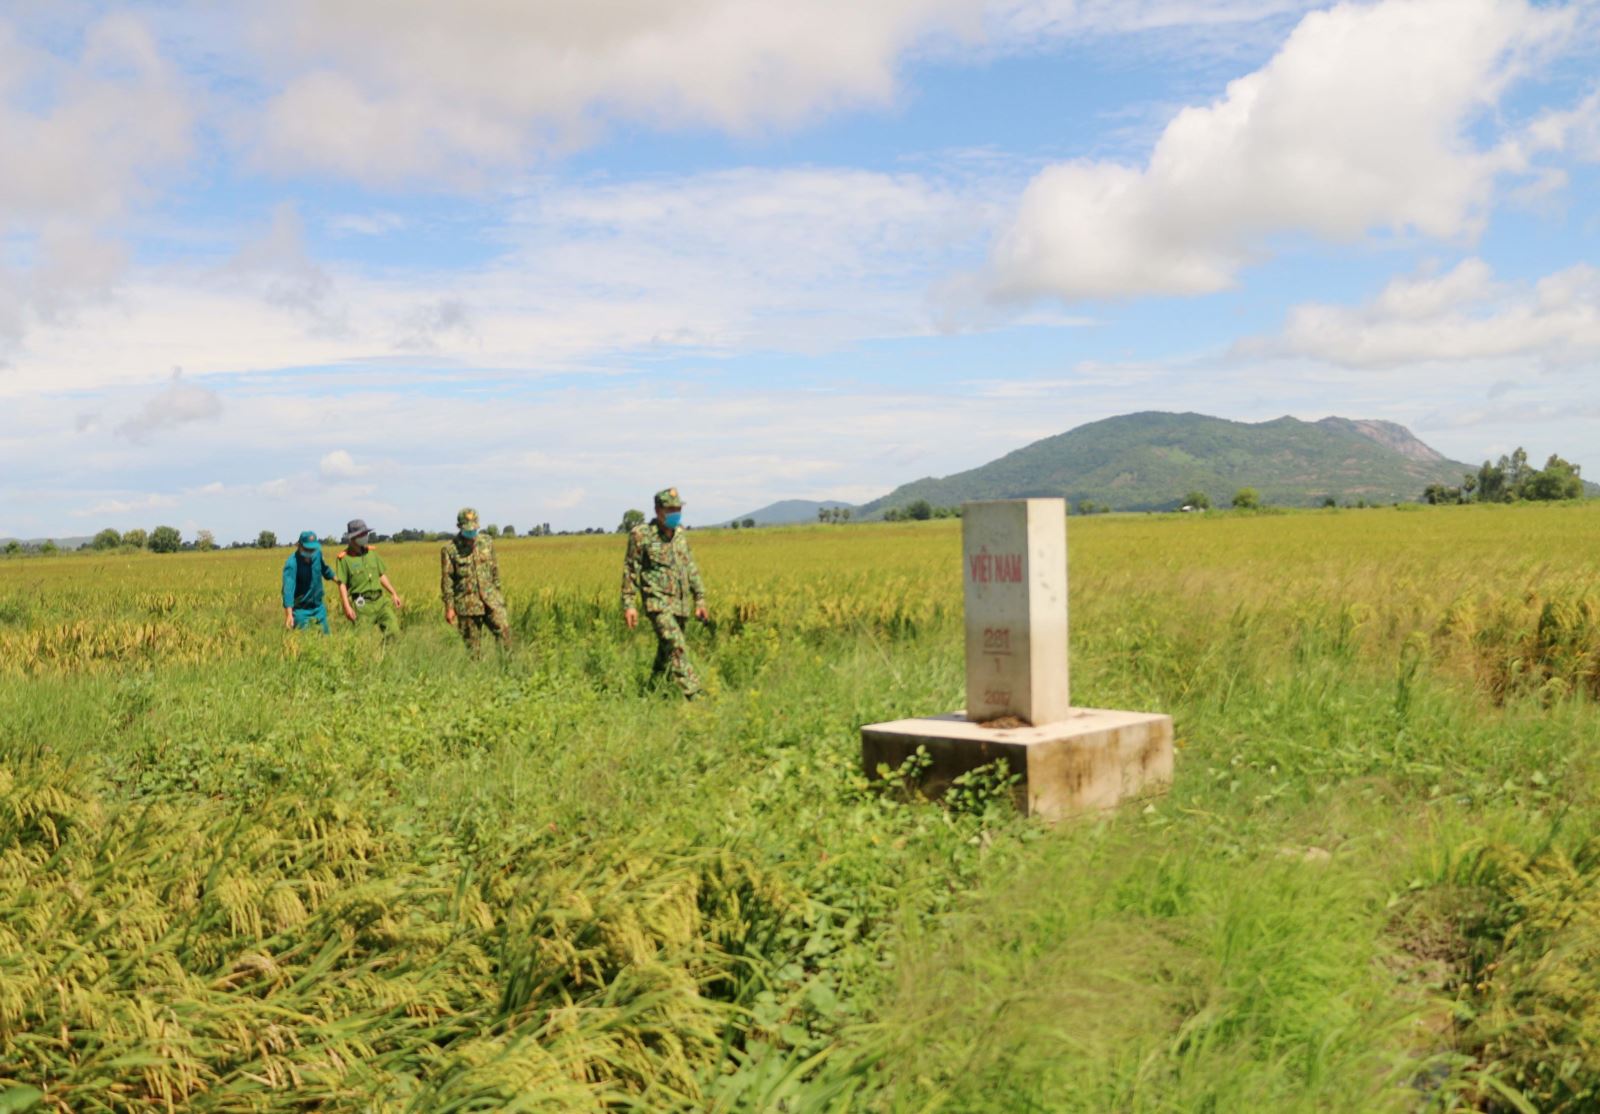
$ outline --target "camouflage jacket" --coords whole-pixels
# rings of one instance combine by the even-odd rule
[[[621,588],[622,609],[636,608],[641,596],[646,613],[667,612],[681,616],[688,616],[695,607],[705,606],[705,593],[698,568],[690,550],[686,531],[679,527],[669,539],[653,520],[630,530]]]
[[[481,615],[490,610],[503,609],[505,604],[497,561],[490,539],[481,533],[470,547],[463,549],[466,541],[457,535],[441,547],[441,593],[444,604],[462,615]]]

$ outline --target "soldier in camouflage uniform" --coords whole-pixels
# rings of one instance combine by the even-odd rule
[[[655,494],[655,518],[630,530],[621,589],[621,600],[626,626],[636,628],[641,602],[659,641],[651,679],[667,675],[690,700],[701,694],[701,684],[689,660],[683,628],[691,614],[702,621],[709,621],[703,584],[684,531],[680,528],[682,500],[674,487]]]
[[[447,623],[457,627],[468,647],[477,651],[483,631],[490,631],[504,647],[509,647],[511,636],[508,612],[502,588],[497,560],[489,536],[479,534],[478,514],[474,508],[462,508],[457,517],[458,534],[441,547],[441,590]]]

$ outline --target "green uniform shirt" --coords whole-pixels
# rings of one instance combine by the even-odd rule
[[[480,534],[472,543],[458,536],[441,546],[441,593],[444,604],[461,615],[474,616],[505,607],[497,560],[489,537]]]
[[[698,568],[690,550],[686,530],[678,528],[669,539],[660,525],[651,521],[630,530],[621,589],[621,600],[623,609],[636,608],[641,597],[646,613],[666,613],[688,616],[694,608],[704,606],[705,593]]]
[[[334,568],[334,578],[336,582],[345,585],[352,597],[359,596],[369,599],[379,598],[384,591],[379,579],[386,574],[386,566],[380,556],[370,548],[358,556],[344,550],[337,555]]]

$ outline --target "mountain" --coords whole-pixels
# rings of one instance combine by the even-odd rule
[[[92,541],[92,535],[83,536],[63,536],[50,539],[43,538],[27,539],[16,539],[9,537],[0,537],[0,549],[14,540],[25,547],[35,548],[42,545],[48,540],[52,541],[62,551],[74,550]]]
[[[1253,487],[1268,505],[1317,505],[1330,496],[1341,502],[1363,499],[1376,502],[1416,501],[1430,482],[1455,486],[1475,466],[1449,460],[1395,423],[1330,417],[1311,423],[1288,417],[1257,423],[1236,422],[1193,413],[1142,412],[1093,422],[1024,447],[980,467],[948,477],[919,479],[859,508],[856,517],[871,518],[923,498],[935,506],[952,506],[968,500],[1062,495],[1072,503],[1085,499],[1120,510],[1159,510],[1177,508],[1189,491],[1204,491],[1215,505],[1226,506],[1239,488]]]
[[[749,517],[762,526],[813,523],[818,522],[818,509],[849,508],[854,511],[854,504],[838,501],[817,501],[793,499],[780,501],[738,517],[730,521],[742,521]]]
[[[1327,417],[1314,424],[1330,429],[1335,429],[1358,433],[1412,460],[1424,463],[1435,463],[1447,461],[1445,457],[1416,438],[1408,429],[1396,423],[1379,420],[1354,420],[1335,417]]]

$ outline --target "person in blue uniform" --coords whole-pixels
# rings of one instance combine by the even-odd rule
[[[323,581],[333,581],[334,573],[323,559],[320,542],[314,531],[301,532],[296,548],[284,562],[282,578],[282,600],[285,613],[285,629],[292,630],[319,624],[324,634],[330,633],[324,597]]]

